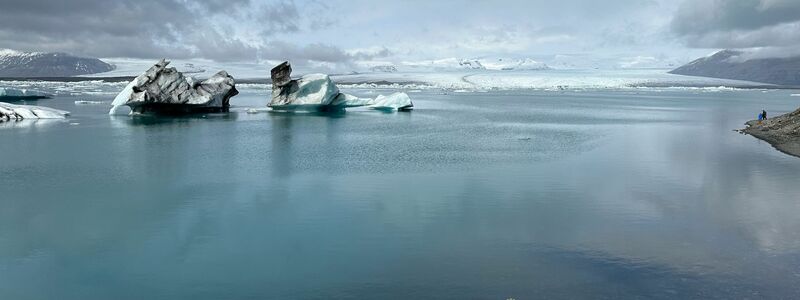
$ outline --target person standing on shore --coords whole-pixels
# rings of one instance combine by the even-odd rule
[[[762,114],[763,120],[767,120],[767,112],[764,110],[762,110]]]

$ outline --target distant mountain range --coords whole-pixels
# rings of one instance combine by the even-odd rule
[[[78,57],[63,53],[22,52],[10,50],[0,50],[0,77],[64,77],[82,75],[106,72],[114,70],[114,66],[95,58],[90,58]]]
[[[403,62],[397,65],[389,63],[369,69],[374,72],[385,72],[410,71],[453,71],[476,70],[492,70],[501,71],[524,70],[550,70],[550,67],[545,64],[529,58],[516,59],[510,58],[479,58],[475,59],[451,58],[444,58],[444,59],[417,61],[409,61]]]
[[[740,80],[782,85],[800,85],[800,56],[784,58],[754,58],[748,59],[745,52],[733,50],[722,50],[710,56],[698,59],[669,72],[674,74],[718,78]]]

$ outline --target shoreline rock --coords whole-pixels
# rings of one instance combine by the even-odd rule
[[[793,112],[762,121],[752,120],[745,123],[747,126],[742,132],[750,135],[767,142],[780,151],[793,156],[800,157],[800,109]]]
[[[219,72],[207,80],[197,83],[190,77],[186,77],[174,68],[167,68],[169,61],[162,59],[152,67],[129,83],[114,100],[109,114],[118,114],[121,107],[126,106],[130,107],[132,114],[150,113],[167,114],[179,114],[213,112],[228,112],[230,105],[230,98],[238,94],[235,84],[234,78],[224,71]]]

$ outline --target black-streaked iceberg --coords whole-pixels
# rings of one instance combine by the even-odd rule
[[[63,119],[70,114],[69,112],[40,106],[20,105],[12,104],[4,102],[0,102],[0,122],[9,121],[44,119]]]
[[[224,71],[219,72],[207,80],[200,82],[196,82],[190,77],[186,77],[174,68],[167,68],[169,62],[163,59],[144,73],[135,78],[113,101],[110,114],[121,114],[120,108],[127,106],[131,108],[131,113],[167,113],[171,114],[209,112],[228,112],[230,98],[238,94],[235,84],[234,78]]]

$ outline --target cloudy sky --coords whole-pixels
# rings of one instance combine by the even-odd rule
[[[221,62],[256,62],[268,60],[292,60],[295,64],[356,65],[366,62],[406,62],[447,58],[528,57],[556,65],[569,62],[607,62],[614,66],[630,66],[684,62],[722,48],[757,48],[762,55],[788,55],[800,47],[800,0],[558,0],[443,0],[439,1],[307,0],[122,0],[118,1],[96,0],[3,0],[0,4],[0,47],[25,51],[57,51],[95,57],[206,59]]]

